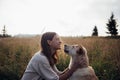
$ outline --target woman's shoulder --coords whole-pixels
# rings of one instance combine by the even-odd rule
[[[39,51],[35,53],[33,57],[34,60],[37,61],[41,62],[42,63],[46,63],[47,62],[48,64],[48,60],[46,56],[40,51]]]

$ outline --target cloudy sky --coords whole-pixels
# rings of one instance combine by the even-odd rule
[[[106,23],[107,23],[109,18],[110,18],[112,11],[114,14],[116,19],[119,26],[118,25],[119,35],[120,33],[120,0],[0,0],[0,34],[2,34],[2,30],[4,25],[6,26],[7,33],[11,35],[22,34],[39,34],[43,33],[47,31],[54,31],[58,33],[59,35],[64,36],[91,36],[94,26],[96,25],[98,29],[98,34],[101,36],[105,36],[109,34],[104,33],[107,31],[106,27]]]

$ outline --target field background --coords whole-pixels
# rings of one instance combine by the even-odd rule
[[[87,48],[89,59],[90,64],[95,70],[95,72],[99,79],[100,80],[120,80],[120,39],[111,38],[95,37],[61,37],[63,42],[63,44],[75,44],[82,45]],[[27,65],[30,59],[34,54],[36,52],[40,50],[40,37],[38,36],[30,38],[0,38],[0,80],[20,80],[21,76],[22,76]],[[59,61],[57,64],[58,69],[62,71],[63,70],[67,67],[69,63],[69,59],[70,59],[61,49],[59,52]]]

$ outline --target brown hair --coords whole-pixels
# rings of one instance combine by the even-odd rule
[[[51,66],[53,67],[53,65],[57,63],[57,57],[58,59],[57,52],[53,53],[55,54],[51,54],[51,50],[49,45],[47,41],[48,40],[52,40],[53,38],[56,34],[55,32],[47,32],[43,34],[41,38],[41,46],[42,52],[47,58]]]

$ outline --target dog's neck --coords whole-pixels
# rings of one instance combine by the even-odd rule
[[[74,65],[75,60],[79,60],[75,57],[71,57],[70,60],[69,69],[71,69],[72,65]],[[78,68],[84,68],[89,66],[89,64],[87,63],[84,65],[82,65]]]

